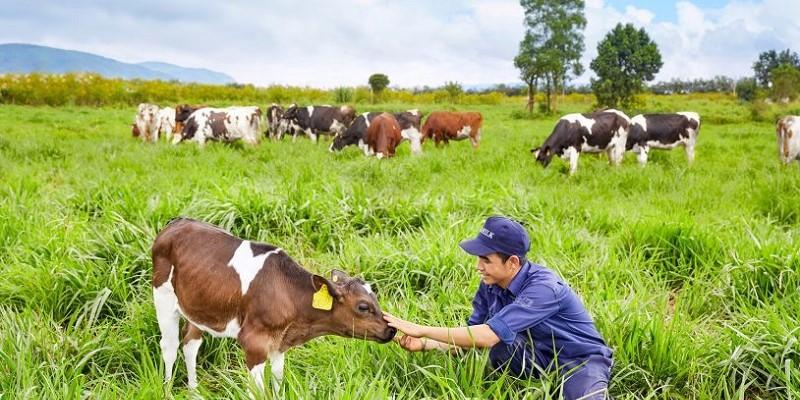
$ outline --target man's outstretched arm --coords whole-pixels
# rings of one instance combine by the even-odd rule
[[[398,318],[384,312],[384,318],[389,325],[399,330],[408,336],[418,338],[428,338],[445,345],[452,345],[464,348],[488,348],[493,346],[498,343],[500,339],[488,324],[483,324],[465,327],[449,328],[451,327],[435,327],[418,325]],[[436,344],[427,344],[425,348],[432,347]]]

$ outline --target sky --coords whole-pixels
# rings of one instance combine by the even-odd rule
[[[475,0],[471,1],[385,0],[243,0],[227,2],[204,0],[138,0],[134,2],[73,0],[0,0],[0,43],[28,43],[89,52],[127,62],[161,61],[188,67],[207,68],[229,74],[239,82],[260,85],[280,84],[330,88],[340,86],[365,85],[370,74],[377,72],[388,74],[393,87],[438,86],[454,80],[465,85],[518,82],[518,72],[512,64],[524,32],[522,9],[518,0]],[[664,65],[655,80],[709,78],[719,75],[739,77],[752,75],[752,64],[762,50],[790,48],[800,52],[800,7],[796,0],[586,0],[585,52],[581,60],[587,71],[572,83],[588,83],[593,75],[589,67],[598,43],[619,21],[644,28],[660,48]]]

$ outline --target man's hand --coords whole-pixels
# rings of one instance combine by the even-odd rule
[[[425,350],[425,345],[426,339],[421,339],[406,335],[401,336],[395,336],[394,341],[398,343],[399,346],[406,350],[410,352],[417,352]]]
[[[424,327],[401,319],[394,316],[388,313],[383,312],[383,319],[387,322],[389,326],[395,328],[403,333],[408,336],[415,338],[419,338],[425,336],[423,331]]]

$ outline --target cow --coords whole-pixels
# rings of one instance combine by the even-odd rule
[[[344,133],[337,135],[334,139],[329,149],[331,152],[340,150],[349,145],[357,145],[367,153],[367,149],[364,143],[363,139],[374,118],[381,113],[370,112],[366,112],[357,117]],[[415,109],[393,114],[399,125],[401,130],[401,136],[403,140],[408,140],[411,145],[411,150],[413,154],[417,154],[421,153],[421,140],[420,125],[422,113]]]
[[[386,157],[393,157],[397,146],[402,140],[400,125],[394,115],[389,113],[381,113],[373,119],[364,136],[363,142],[365,147],[365,153],[367,156],[374,155],[379,159]]]
[[[182,132],[185,122],[196,110],[209,107],[205,105],[197,105],[183,104],[175,107],[175,132]]]
[[[140,132],[140,136],[143,141],[157,141],[158,137],[159,119],[158,120],[159,106],[151,104],[142,103],[138,105],[137,113],[135,117],[135,124]]]
[[[553,156],[558,154],[563,160],[568,160],[570,165],[569,174],[572,175],[577,169],[578,159],[581,152],[600,152],[605,151],[608,155],[609,161],[615,165],[619,165],[623,158],[625,150],[630,120],[624,113],[613,109],[610,109],[586,114],[569,114],[560,118],[552,132],[542,145],[531,150],[537,161],[545,167],[549,165]]]
[[[341,134],[351,124],[355,117],[355,111],[352,107],[348,106],[335,107],[326,105],[322,106],[315,106],[299,107],[293,103],[284,113],[283,118],[287,127],[293,131],[295,140],[298,132],[303,132],[316,142],[320,133],[324,132],[336,135]]]
[[[671,149],[680,145],[684,146],[688,161],[691,165],[694,159],[694,149],[700,126],[700,117],[698,113],[692,112],[680,112],[668,114],[642,114],[634,116],[631,120],[626,145],[626,150],[634,152],[640,165],[646,165],[650,149]]]
[[[176,131],[176,127],[175,118],[176,112],[175,108],[170,107],[160,108],[158,115],[159,121],[159,127],[158,129],[159,135],[163,132],[165,139],[169,142],[171,137],[174,143],[175,142],[180,140],[180,132]]]
[[[266,136],[273,139],[282,137],[283,132],[279,132],[281,121],[283,121],[283,117],[284,111],[282,107],[274,103],[267,109],[266,117],[267,123],[267,127]]]
[[[264,389],[263,376],[265,362],[269,358],[276,395],[279,390],[283,375],[284,356],[288,349],[301,345],[319,336],[328,335],[365,339],[385,343],[391,341],[397,331],[385,322],[376,297],[369,284],[358,278],[353,278],[341,271],[333,270],[329,279],[311,273],[297,263],[283,250],[272,245],[241,239],[216,226],[187,218],[175,218],[157,234],[151,249],[153,266],[152,287],[158,326],[161,333],[160,345],[165,369],[165,382],[170,381],[180,342],[179,327],[181,317],[187,321],[183,336],[183,345],[189,388],[197,388],[196,359],[204,331],[215,337],[235,337],[244,350],[247,367],[260,390]]]
[[[132,131],[132,137],[136,138],[139,137],[140,137],[141,133],[139,130],[138,125],[137,127],[136,123],[133,123],[131,133]]]
[[[258,143],[261,130],[261,109],[255,106],[246,107],[212,108],[201,108],[190,115],[185,124],[181,135],[181,141],[193,139],[202,147],[207,140],[230,142],[241,139],[246,143],[253,145]]]
[[[776,128],[777,139],[778,143],[779,156],[782,162],[786,165],[790,164],[794,160],[800,161],[800,116],[786,116],[778,121]]]
[[[461,140],[469,138],[473,147],[477,149],[480,140],[483,117],[479,112],[452,112],[438,111],[430,114],[422,128],[422,142],[429,138],[433,139],[437,146],[442,142],[447,145],[450,140]]]

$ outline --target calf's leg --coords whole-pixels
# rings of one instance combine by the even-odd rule
[[[188,387],[194,390],[197,386],[196,363],[197,355],[202,342],[202,331],[194,325],[190,323],[187,323],[186,330],[183,340],[183,352],[187,369],[188,383]]]

